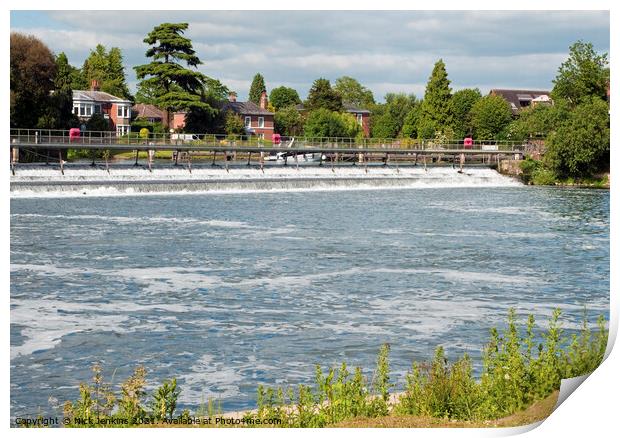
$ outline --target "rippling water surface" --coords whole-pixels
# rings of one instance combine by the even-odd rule
[[[100,360],[108,379],[123,381],[137,364],[145,364],[151,385],[176,375],[182,389],[180,406],[194,409],[209,397],[221,399],[224,411],[254,407],[256,385],[311,383],[315,363],[330,365],[345,361],[371,372],[380,344],[390,342],[394,378],[399,384],[411,361],[428,359],[437,344],[444,344],[450,357],[467,352],[477,361],[490,327],[501,324],[509,307],[515,307],[521,319],[532,312],[543,326],[554,307],[564,310],[567,330],[579,326],[584,303],[592,316],[609,313],[609,191],[500,187],[259,193],[132,197],[11,199],[11,415],[24,416],[53,411],[54,403],[77,398],[79,382],[90,380],[90,365]]]

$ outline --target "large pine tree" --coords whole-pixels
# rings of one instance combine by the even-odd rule
[[[448,128],[451,120],[450,113],[450,105],[451,91],[450,84],[444,62],[441,59],[436,62],[426,87],[424,99],[421,105],[419,121],[421,127],[428,128],[432,126],[434,130],[444,130]],[[423,132],[427,129],[419,129],[418,132]]]
[[[333,111],[341,111],[343,108],[342,97],[334,90],[332,88],[328,79],[320,78],[315,80],[308,94],[308,97],[305,103],[305,108],[310,111],[323,108]]]
[[[253,102],[258,105],[260,102],[260,98],[263,91],[266,91],[266,88],[264,78],[259,72],[254,76],[249,92],[249,101]]]
[[[194,68],[202,63],[193,49],[191,40],[183,36],[184,31],[188,28],[188,23],[164,23],[155,27],[143,41],[151,46],[146,53],[147,58],[152,58],[152,62],[134,67],[138,78],[142,80],[139,86],[157,92],[152,98],[156,105],[166,110],[168,114],[168,126],[173,112],[181,110],[201,109],[211,112],[216,112],[205,100],[203,94],[204,83],[208,78]],[[189,68],[184,67],[181,63],[185,63]]]

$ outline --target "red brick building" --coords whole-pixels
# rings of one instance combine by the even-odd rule
[[[223,112],[231,111],[237,114],[243,119],[246,132],[252,135],[256,135],[264,139],[271,139],[274,132],[274,113],[267,110],[267,92],[263,91],[261,97],[259,106],[250,101],[244,102],[238,102],[236,99],[236,93],[232,92],[229,95],[229,101],[224,103],[222,107]]]
[[[132,108],[132,102],[126,99],[117,97],[105,92],[100,91],[98,80],[92,80],[90,90],[73,90],[73,112],[79,118],[81,122],[86,122],[95,114],[102,114],[104,118],[110,121],[112,129],[116,130],[117,135],[123,135],[130,132],[130,124]]]

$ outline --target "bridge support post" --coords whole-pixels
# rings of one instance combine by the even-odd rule
[[[260,153],[260,169],[263,174],[264,174],[264,153],[262,150]]]
[[[64,162],[62,158],[62,152],[59,148],[59,162],[60,166],[61,174],[64,175]]]
[[[152,172],[152,167],[155,150],[147,150],[148,162],[148,166],[149,172]]]
[[[174,165],[176,166],[178,165],[179,151],[180,150],[176,150],[175,153],[175,158],[174,156],[175,160]]]
[[[15,175],[15,166],[18,162],[19,158],[19,149],[12,146],[11,151],[11,166],[12,174]]]
[[[191,150],[190,152],[188,149],[187,154],[188,170],[190,174],[192,173],[191,160]]]
[[[216,155],[217,151],[214,150],[213,152],[212,165],[213,166],[215,166]]]
[[[460,155],[460,170],[461,174],[463,172],[463,168],[465,161],[465,155],[466,154],[462,153]]]
[[[363,154],[364,158],[364,165],[365,173],[368,173],[368,158],[366,153]]]
[[[250,163],[252,152],[248,152],[248,157],[247,166],[250,166]]]
[[[139,150],[136,149],[136,151],[134,167],[138,166]]]
[[[294,152],[295,156],[294,154],[295,160],[296,170],[299,171],[298,152]]]

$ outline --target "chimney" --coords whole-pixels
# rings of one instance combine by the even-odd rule
[[[267,98],[267,94],[265,90],[263,90],[261,94],[260,101],[259,105],[261,109],[266,110],[267,108],[268,99]]]
[[[229,92],[228,98],[230,102],[236,102],[237,97],[237,93],[233,91]]]
[[[99,91],[100,89],[100,85],[98,80],[97,79],[93,79],[92,81],[91,79],[91,91]]]

